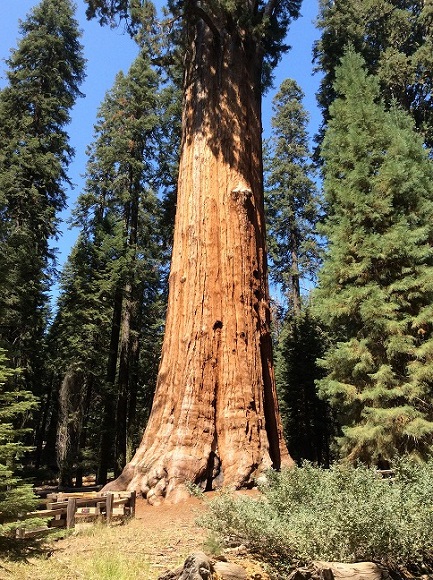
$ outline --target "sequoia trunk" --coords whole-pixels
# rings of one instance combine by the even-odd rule
[[[150,418],[141,444],[132,460],[111,487],[138,489],[152,502],[168,495],[173,501],[184,494],[185,482],[193,482],[206,489],[229,485],[238,488],[252,485],[255,477],[268,468],[292,463],[283,441],[273,374],[269,303],[266,267],[261,148],[261,102],[260,79],[262,58],[259,49],[249,35],[244,36],[227,22],[217,30],[196,18],[190,45],[185,81],[183,136],[166,330],[156,392]]]

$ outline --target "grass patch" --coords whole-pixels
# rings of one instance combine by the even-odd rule
[[[162,561],[158,558],[163,548],[159,538],[149,534],[144,521],[133,520],[123,525],[119,524],[111,526],[100,524],[79,525],[72,535],[62,540],[49,544],[47,551],[39,557],[32,557],[25,562],[5,561],[0,564],[0,576],[1,580],[137,580],[156,580],[164,568],[174,568],[183,561],[184,555],[174,556],[174,561]]]
[[[86,569],[87,580],[129,580],[132,578],[144,578],[148,579],[150,575],[150,565],[149,561],[144,561],[135,557],[127,557],[120,554],[114,554],[110,553],[93,558]]]

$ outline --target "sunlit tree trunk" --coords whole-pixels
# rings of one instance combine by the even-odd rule
[[[126,440],[127,418],[128,393],[129,385],[130,350],[131,328],[131,288],[129,282],[124,289],[124,300],[121,323],[121,330],[119,340],[119,355],[118,368],[117,391],[116,426],[115,465],[115,475],[119,475],[126,462]]]
[[[153,503],[166,495],[175,501],[185,493],[185,482],[193,482],[205,489],[229,485],[238,488],[252,485],[255,477],[268,468],[292,463],[283,440],[274,384],[264,232],[261,141],[261,99],[260,78],[262,57],[256,44],[247,34],[243,36],[229,19],[218,29],[198,18],[194,25],[185,79],[183,136],[167,320],[157,387],[150,419],[140,445],[134,457],[111,487],[138,489]]]
[[[61,385],[59,395],[59,418],[57,434],[57,455],[59,471],[59,485],[69,487],[73,485],[73,477],[76,473],[80,454],[80,444],[82,437],[87,407],[86,403],[90,397],[91,391],[91,382],[82,370],[71,368],[66,372]]]

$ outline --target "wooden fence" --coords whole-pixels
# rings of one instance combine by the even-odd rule
[[[22,539],[53,528],[64,528],[69,529],[74,527],[77,520],[82,519],[103,519],[108,525],[114,517],[135,517],[136,491],[132,492],[115,492],[99,493],[95,492],[81,493],[62,493],[48,494],[44,501],[45,509],[29,512],[24,516],[22,524],[17,530],[17,537]],[[47,520],[47,525],[37,529],[26,530],[25,519],[39,518]]]

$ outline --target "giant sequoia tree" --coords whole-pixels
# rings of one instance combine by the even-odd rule
[[[263,74],[277,61],[283,47],[282,42],[290,20],[298,11],[299,1],[263,2],[184,2],[177,4],[185,41],[185,67],[182,146],[178,187],[178,196],[166,328],[156,393],[150,418],[141,445],[115,485],[139,488],[152,502],[163,496],[179,497],[187,480],[209,489],[222,483],[238,487],[252,484],[255,476],[264,469],[290,460],[283,441],[273,374],[264,234],[261,140],[261,98]],[[104,2],[106,12],[119,2]],[[88,2],[95,9],[102,2]]]

